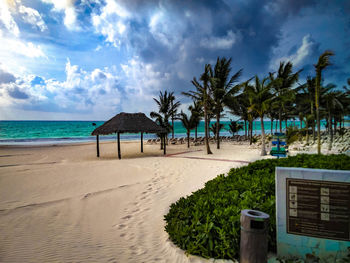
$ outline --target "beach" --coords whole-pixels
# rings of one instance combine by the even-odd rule
[[[241,166],[261,158],[259,149],[245,144],[239,145],[228,142],[222,143],[220,151],[212,144],[213,155],[206,155],[204,145],[187,148],[185,144],[167,146],[167,156],[164,156],[159,144],[144,144],[144,153],[140,153],[140,142],[121,142],[122,160],[117,160],[117,147],[115,142],[103,142],[100,146],[100,158],[96,158],[96,147],[94,143],[42,146],[0,146],[0,262],[211,262],[202,258],[185,255],[184,251],[173,245],[164,229],[165,224],[163,218],[172,203],[204,186],[205,182],[228,172],[230,168]]]

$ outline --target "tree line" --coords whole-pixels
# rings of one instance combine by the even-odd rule
[[[245,136],[249,137],[250,143],[252,143],[253,121],[259,118],[261,123],[261,156],[266,155],[265,143],[266,135],[263,120],[268,117],[271,121],[271,135],[273,130],[274,121],[279,124],[279,131],[282,132],[282,121],[285,121],[285,128],[288,120],[298,118],[305,134],[307,143],[309,143],[309,134],[313,134],[313,139],[317,139],[319,155],[321,151],[320,132],[322,119],[326,120],[326,126],[330,137],[329,150],[332,146],[333,136],[338,127],[344,127],[345,116],[349,115],[350,109],[350,79],[346,80],[349,86],[338,88],[333,84],[324,85],[322,74],[326,68],[331,65],[330,57],[335,54],[331,51],[326,50],[319,58],[315,66],[315,76],[308,76],[305,83],[299,84],[299,76],[302,69],[294,71],[292,62],[280,62],[277,72],[269,72],[266,77],[260,79],[257,75],[241,83],[239,80],[242,74],[243,68],[231,75],[231,59],[218,57],[215,66],[208,64],[204,65],[204,71],[197,80],[196,76],[191,81],[195,89],[181,93],[193,100],[188,115],[183,112],[177,113],[180,105],[173,92],[160,92],[159,99],[154,98],[158,108],[158,112],[151,112],[151,117],[174,137],[174,120],[179,119],[187,130],[188,148],[189,146],[189,138],[191,130],[195,130],[195,135],[197,139],[197,128],[201,120],[204,120],[205,132],[205,142],[207,154],[212,154],[209,143],[209,129],[215,134],[217,149],[220,149],[220,130],[223,126],[220,122],[226,109],[244,123]],[[230,126],[232,130],[239,128],[239,124],[231,122]],[[209,124],[212,119],[217,120],[210,128]]]

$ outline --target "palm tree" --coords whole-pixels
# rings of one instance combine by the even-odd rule
[[[270,91],[271,88],[270,83],[266,83],[268,82],[268,78],[264,78],[261,82],[257,75],[255,78],[255,85],[253,86],[249,86],[247,91],[250,96],[249,95],[250,105],[251,105],[249,109],[250,111],[254,111],[259,115],[261,122],[262,141],[261,152],[261,156],[262,156],[266,155],[265,142],[264,116],[268,110],[269,106],[271,103],[273,96]]]
[[[224,129],[224,124],[220,123],[219,124],[218,126],[216,121],[215,123],[213,123],[210,127],[210,131],[214,134],[214,138],[218,139],[217,138],[217,132],[218,130],[220,131],[223,127]]]
[[[169,133],[172,129],[172,127],[169,122],[169,118],[176,113],[176,108],[178,107],[177,103],[173,104],[171,102],[173,94],[166,91],[165,90],[164,95],[160,90],[159,99],[153,98],[156,103],[157,103],[158,107],[158,112],[156,112],[152,111],[150,114],[151,118],[154,118],[158,124],[159,125],[165,129],[166,129],[167,133]]]
[[[327,117],[328,121],[328,126],[330,138],[328,147],[328,151],[332,149],[333,137],[333,127],[332,122],[333,124],[333,118],[336,118],[337,110],[339,109],[341,113],[343,110],[343,106],[340,99],[343,95],[342,92],[338,91],[332,91],[335,87],[335,85],[326,85],[331,89],[324,94],[322,100],[326,106]]]
[[[312,119],[312,128],[313,140],[315,143],[315,137],[316,139],[315,132],[315,104],[314,106],[315,98],[315,78],[311,78],[310,76],[307,77],[306,88],[307,92],[309,96],[310,108],[310,114],[309,118],[311,122]],[[307,144],[308,142],[308,135],[307,137]]]
[[[197,130],[201,120],[203,116],[203,111],[200,102],[196,101],[193,101],[193,105],[190,105],[189,108],[190,112],[191,110],[191,114],[195,116],[195,139],[197,139]]]
[[[177,110],[181,104],[179,101],[178,101],[174,103],[175,99],[176,99],[174,95],[174,92],[170,92],[169,94],[169,98],[171,103],[171,107],[173,110],[171,115],[172,129],[172,138],[174,138],[174,120],[176,116]]]
[[[286,62],[280,62],[280,65],[277,74],[276,78],[274,78],[274,73],[270,73],[269,77],[272,84],[271,84],[275,94],[276,94],[275,102],[278,106],[279,112],[278,110],[279,120],[280,132],[282,132],[282,120],[284,114],[284,119],[288,118],[286,106],[289,103],[294,101],[294,92],[291,88],[298,80],[299,74],[302,70],[297,71],[296,73],[292,73],[293,69],[293,64],[290,62],[284,63]]]
[[[314,65],[316,72],[316,79],[315,100],[316,111],[317,131],[317,142],[318,146],[317,148],[318,154],[321,154],[320,132],[320,109],[319,111],[320,105],[320,89],[322,77],[322,71],[331,64],[329,58],[330,60],[330,56],[332,56],[335,54],[331,51],[328,50],[321,54],[316,65]]]
[[[231,58],[227,60],[226,58],[222,58],[218,57],[217,60],[212,77],[210,81],[211,85],[210,86],[212,96],[213,106],[213,112],[216,117],[216,123],[220,123],[221,114],[224,109],[224,106],[229,103],[230,98],[235,94],[241,89],[241,84],[234,85],[238,80],[242,73],[242,68],[238,71],[232,76],[230,78],[231,64]],[[217,149],[220,149],[220,134],[219,136],[220,128],[219,130],[220,125],[216,125],[216,133],[215,131],[217,145]]]
[[[249,83],[251,79],[250,79],[242,84],[243,88],[243,92],[238,96],[238,98],[242,104],[242,107],[245,107],[244,111],[246,111],[248,124],[248,135],[250,143],[250,146],[253,142],[253,123],[256,118],[258,118],[258,116],[257,112],[250,109],[252,105],[250,90],[255,87],[252,87]]]
[[[202,81],[203,85],[200,84],[195,77],[193,78],[192,83],[196,88],[196,91],[183,92],[182,94],[190,97],[194,100],[200,102],[203,108],[204,117],[205,123],[205,142],[206,146],[207,154],[212,154],[211,150],[210,149],[208,137],[209,136],[208,131],[209,127],[208,126],[208,113],[211,101],[210,90],[209,91],[210,73],[211,68],[210,64],[206,64],[204,73],[201,75],[200,80]]]
[[[192,112],[190,116],[188,116],[184,113],[181,111],[179,118],[181,121],[183,125],[186,129],[187,139],[187,143],[188,149],[190,146],[190,131],[196,127],[196,117]]]
[[[229,124],[229,132],[233,135],[237,132],[238,132],[243,129],[243,124],[238,122],[239,121],[233,121],[231,120]]]
[[[248,95],[245,91],[247,86],[251,79],[250,79],[240,85],[243,87],[243,90],[239,95],[235,96],[231,96],[226,104],[230,111],[229,112],[234,115],[240,117],[240,119],[244,121],[244,125],[245,137],[246,139],[248,134],[247,131],[247,122],[249,122],[250,116],[248,112],[249,102]]]

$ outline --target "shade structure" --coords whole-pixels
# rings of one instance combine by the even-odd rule
[[[162,139],[166,137],[167,131],[145,115],[144,113],[125,113],[123,112],[116,115],[112,118],[99,127],[95,129],[92,133],[92,135],[96,136],[97,148],[97,155],[99,158],[99,135],[106,135],[116,133],[118,140],[118,156],[121,160],[120,141],[120,133],[141,133],[141,152],[143,152],[143,133],[152,133],[161,134]],[[164,148],[164,155],[166,152]]]

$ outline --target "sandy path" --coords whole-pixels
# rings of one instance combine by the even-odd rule
[[[172,203],[179,199],[204,186],[204,183],[222,173],[226,173],[230,168],[245,165],[241,162],[231,162],[227,160],[252,161],[259,158],[259,151],[238,145],[223,144],[220,151],[213,150],[215,155],[205,155],[203,146],[189,149],[198,151],[165,157],[160,154],[159,145],[145,145],[145,154],[138,154],[138,143],[122,144],[125,159],[119,160],[115,158],[115,144],[111,143],[102,144],[101,160],[96,158],[93,144],[76,146],[24,148],[0,148],[0,262],[209,262],[205,259],[186,255],[169,241],[165,231],[163,218]],[[184,145],[168,147],[171,154],[187,151]],[[198,159],[204,157],[218,160],[208,160]]]

